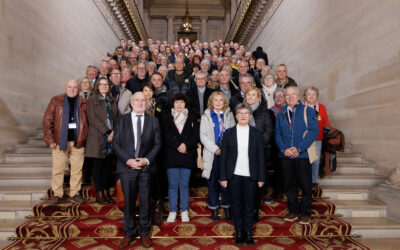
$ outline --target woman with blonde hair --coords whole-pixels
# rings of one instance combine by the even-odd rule
[[[245,91],[244,96],[244,102],[250,105],[252,111],[252,115],[250,118],[249,125],[257,128],[261,132],[262,138],[262,143],[264,151],[264,156],[265,162],[264,166],[266,174],[267,173],[271,152],[271,148],[273,132],[273,126],[272,115],[265,104],[266,103],[262,103],[262,96],[261,92],[257,87],[251,86]],[[260,205],[261,200],[263,195],[267,194],[267,185],[264,185],[263,188],[259,188],[256,196],[255,213],[255,220],[258,221],[258,213]],[[274,202],[271,198],[265,198],[263,203],[271,204]],[[267,176],[264,178],[267,179]]]
[[[230,209],[230,203],[229,194],[227,188],[221,187],[219,183],[220,170],[219,165],[220,147],[225,130],[236,125],[234,116],[233,115],[229,108],[229,102],[222,92],[213,92],[208,100],[208,106],[201,118],[200,129],[200,140],[204,147],[203,152],[204,168],[203,166],[202,176],[208,180],[208,206],[211,210],[211,220],[216,221],[219,219],[218,214],[218,207],[219,195],[221,192],[221,207],[224,208],[225,216],[225,220],[231,220]]]
[[[85,98],[86,99],[88,99],[93,93],[90,79],[87,77],[83,77],[79,79],[78,78],[79,90],[80,90],[79,95]]]
[[[318,159],[312,163],[312,179],[313,187],[317,186],[317,178],[319,174],[319,170],[321,151],[322,148],[323,132],[325,126],[330,126],[326,109],[324,105],[318,102],[319,92],[318,88],[314,87],[308,87],[304,92],[304,105],[311,107],[315,111],[315,115],[318,122],[318,136],[316,140],[316,144]]]

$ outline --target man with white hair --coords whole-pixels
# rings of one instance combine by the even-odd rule
[[[284,221],[292,222],[299,219],[298,223],[305,225],[310,224],[312,210],[311,206],[312,202],[312,170],[309,158],[308,149],[318,136],[318,123],[316,119],[314,110],[310,107],[306,106],[299,101],[300,97],[298,87],[290,86],[285,89],[285,99],[287,104],[277,116],[275,127],[275,141],[279,151],[279,158],[281,158],[281,166],[284,178],[284,191],[288,199],[288,206],[289,214],[283,218]],[[298,187],[302,192],[302,196],[301,203],[298,202]]]
[[[85,145],[88,133],[88,126],[86,110],[86,99],[78,95],[79,91],[78,83],[74,80],[68,80],[65,85],[65,93],[60,95],[54,96],[50,101],[44,115],[43,122],[43,137],[46,144],[52,151],[52,191],[55,193],[48,205],[57,205],[61,203],[63,195],[64,171],[68,156],[70,159],[71,170],[70,179],[70,188],[69,192],[70,198],[70,202],[78,204],[85,203],[79,193],[81,188],[82,176],[82,169],[84,161]]]
[[[113,144],[114,151],[118,158],[117,163],[117,174],[119,174],[124,197],[124,216],[123,221],[124,233],[124,237],[119,244],[119,249],[128,248],[136,238],[140,230],[140,240],[143,247],[148,248],[152,246],[152,242],[150,237],[151,221],[149,204],[150,192],[150,175],[154,170],[156,158],[161,146],[161,140],[160,129],[158,119],[145,113],[147,102],[143,92],[136,92],[131,99],[132,112],[121,116],[118,120],[114,131]],[[140,200],[139,221],[140,229],[139,231],[136,225],[136,202],[138,193]]]

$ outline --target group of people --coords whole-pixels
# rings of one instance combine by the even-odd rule
[[[69,156],[70,160],[70,202],[81,204],[85,202],[79,194],[81,188],[83,166],[89,166],[96,191],[96,202],[103,206],[114,202],[109,190],[120,180],[124,199],[124,237],[120,243],[120,248],[126,248],[139,234],[143,247],[152,246],[150,235],[152,220],[156,215],[150,211],[162,211],[164,190],[168,190],[169,212],[166,223],[175,222],[179,210],[182,222],[189,222],[189,189],[191,177],[199,168],[203,178],[207,179],[208,203],[212,220],[219,220],[218,208],[223,207],[225,220],[233,221],[236,233],[235,244],[253,245],[252,230],[254,222],[258,220],[259,209],[262,202],[270,204],[275,201],[268,195],[268,174],[273,169],[277,186],[282,186],[287,199],[289,212],[284,221],[297,221],[301,224],[309,224],[311,219],[312,188],[317,185],[323,130],[329,123],[326,109],[318,100],[318,88],[310,87],[305,90],[302,103],[297,82],[288,76],[286,64],[276,65],[274,72],[268,62],[268,57],[260,46],[255,52],[246,52],[244,46],[233,42],[224,44],[221,40],[208,43],[191,42],[182,39],[172,44],[152,40],[135,42],[122,40],[113,54],[103,58],[98,66],[88,65],[85,76],[77,80],[68,80],[65,85],[65,93],[51,98],[43,119],[44,140],[52,150],[53,161],[52,182],[53,198],[48,205],[57,205],[62,202],[64,169]],[[138,193],[140,198],[139,231],[136,225],[136,202]],[[309,150],[314,150],[319,157],[310,161]],[[302,201],[297,203],[298,187],[302,189]],[[150,210],[150,200],[154,204]]]

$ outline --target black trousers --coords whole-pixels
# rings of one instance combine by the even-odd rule
[[[233,175],[232,179],[228,183],[228,189],[230,194],[231,200],[231,211],[234,224],[236,232],[242,232],[251,233],[252,231],[254,220],[254,213],[255,203],[257,188],[257,182],[253,181],[248,177]]]
[[[308,158],[306,159],[281,159],[281,163],[284,179],[284,191],[287,197],[288,201],[288,209],[291,214],[299,214],[302,216],[311,216],[312,210],[311,208],[312,204],[312,172],[311,165]],[[298,202],[298,188],[302,189],[302,199],[300,205]]]
[[[270,184],[269,179],[269,172],[268,174],[269,168],[269,164],[271,151],[270,149],[266,149],[265,151],[264,149],[265,165],[265,180],[266,180],[263,186],[260,189],[257,185],[257,190],[255,204],[255,212],[259,212],[258,211],[260,207],[260,204],[264,195],[266,195],[268,192],[268,188]]]
[[[124,195],[124,213],[123,222],[124,232],[124,236],[128,237],[137,235],[138,231],[136,224],[136,206],[137,194],[139,193],[140,204],[139,208],[140,210],[139,214],[140,236],[148,236],[150,232],[151,226],[151,221],[149,208],[150,190],[150,173],[143,172],[142,170],[135,170],[128,173],[124,173],[120,174],[120,178],[122,190]]]
[[[112,187],[113,183],[112,168],[112,162],[113,158],[110,154],[110,156],[106,156],[104,159],[100,158],[91,158],[92,168],[92,173],[93,179],[95,186],[96,191],[100,191],[105,190],[111,187]]]

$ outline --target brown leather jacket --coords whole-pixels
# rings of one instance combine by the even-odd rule
[[[53,143],[59,144],[60,142],[62,118],[63,114],[63,109],[65,94],[60,94],[62,95],[55,96],[51,99],[45,112],[43,120],[43,134],[44,140],[47,146]],[[78,103],[79,107],[78,114],[79,112],[79,125],[77,138],[76,145],[77,148],[84,147],[87,138],[88,132],[88,126],[86,108],[86,101],[83,97],[79,97]]]

